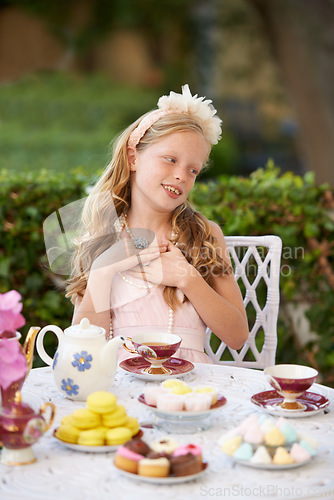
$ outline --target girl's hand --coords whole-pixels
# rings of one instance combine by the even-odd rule
[[[159,257],[161,252],[165,252],[167,248],[167,244],[158,244],[156,237],[146,249],[140,250],[134,246],[132,239],[129,237],[125,237],[120,240],[109,247],[100,255],[95,259],[91,267],[91,273],[98,270],[99,274],[103,273],[115,275],[116,273],[129,270],[138,265],[139,261],[143,264],[146,264]]]
[[[134,246],[131,238],[125,237],[111,246],[95,259],[90,270],[87,283],[87,289],[93,305],[95,313],[101,313],[109,310],[110,306],[110,292],[113,278],[117,273],[131,269],[138,265],[142,269],[155,260],[159,260],[158,257],[167,250],[167,244],[158,244],[156,239],[145,249],[140,251]]]
[[[186,259],[180,250],[169,241],[167,251],[160,253],[160,257],[150,261],[147,265],[134,267],[128,274],[134,278],[144,280],[157,285],[171,286],[180,287],[180,284],[185,277],[195,270],[193,267]]]

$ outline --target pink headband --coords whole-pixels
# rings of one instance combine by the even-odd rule
[[[216,111],[212,104],[212,100],[207,100],[203,97],[192,96],[188,85],[182,86],[182,94],[178,94],[171,91],[169,96],[161,96],[158,102],[158,109],[153,111],[147,115],[131,133],[128,142],[128,146],[135,148],[148,129],[157,121],[164,116],[175,113],[182,113],[187,114],[199,122],[203,130],[204,135],[210,144],[216,144],[220,138],[221,134],[221,119],[216,115]]]
[[[175,111],[173,110],[166,111],[158,109],[153,111],[146,116],[139,124],[134,130],[131,134],[128,141],[128,147],[136,147],[139,142],[148,129],[157,121],[165,115],[175,113]]]

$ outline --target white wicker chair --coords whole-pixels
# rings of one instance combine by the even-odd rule
[[[243,294],[245,306],[248,318],[250,331],[249,337],[243,347],[239,350],[230,349],[225,343],[212,334],[211,330],[207,328],[204,344],[205,350],[215,364],[232,364],[236,366],[261,369],[275,364],[275,360],[277,344],[277,322],[279,306],[279,285],[282,242],[278,236],[267,235],[265,236],[226,236],[225,239],[230,253],[235,275]],[[262,292],[267,296],[260,299],[257,294],[257,287],[261,282]],[[211,344],[212,339],[220,346],[214,351]],[[224,352],[229,356],[230,360],[221,359]],[[252,314],[255,319],[252,325],[250,317]],[[250,356],[251,360],[244,359]]]

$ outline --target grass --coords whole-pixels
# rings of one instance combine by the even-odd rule
[[[160,91],[156,90],[135,88],[128,86],[117,85],[101,75],[96,75],[84,78],[66,74],[43,74],[31,75],[20,80],[0,87],[0,169],[4,168],[10,171],[27,171],[43,169],[68,172],[79,167],[89,175],[102,170],[108,161],[111,140],[145,111],[155,108]]]

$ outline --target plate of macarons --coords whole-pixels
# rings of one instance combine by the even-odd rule
[[[224,454],[230,457],[234,462],[248,467],[260,469],[275,470],[290,469],[302,466],[308,464],[313,460],[317,452],[317,441],[306,434],[299,431],[284,418],[282,417],[277,420],[271,419],[263,415],[252,414],[243,421],[236,427],[225,433],[218,441]]]
[[[166,437],[149,444],[139,438],[133,438],[122,446],[117,449],[114,461],[114,465],[123,476],[133,479],[137,479],[143,482],[158,484],[175,484],[193,480],[199,477],[204,473],[208,466],[207,462],[203,461],[201,445],[191,444],[180,445],[176,440]]]
[[[220,408],[226,404],[226,399],[223,395],[219,394],[217,388],[210,386],[203,386],[193,387],[178,379],[170,379],[158,385],[152,385],[145,387],[144,392],[138,397],[138,401],[147,406],[159,417],[177,417],[178,420],[183,419],[190,419],[198,417],[204,417],[210,414],[212,410]]]
[[[98,391],[90,394],[87,398],[85,407],[74,410],[71,414],[64,416],[61,420],[59,427],[54,430],[53,435],[57,440],[70,449],[83,452],[100,453],[114,451],[120,446],[135,436],[142,437],[143,433],[139,425],[137,418],[129,416],[124,406],[117,404],[117,399],[115,395],[106,391]]]

